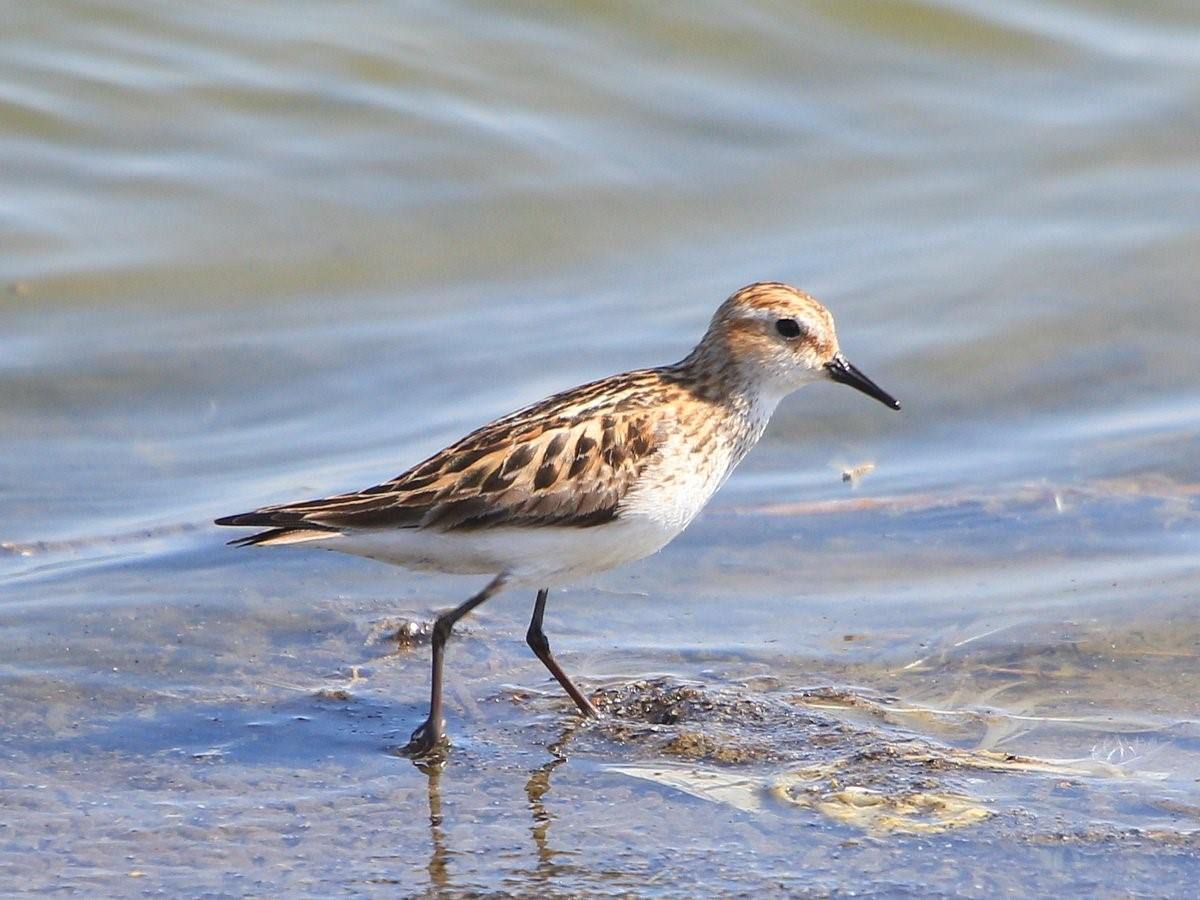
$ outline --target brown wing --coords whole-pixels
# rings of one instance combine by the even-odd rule
[[[592,526],[614,518],[623,499],[659,446],[665,415],[661,404],[648,402],[645,389],[660,386],[653,369],[579,387],[480,428],[444,450],[393,479],[363,491],[306,502],[276,506],[217,520],[217,524],[319,529],[408,528],[467,529],[504,524],[522,526]]]

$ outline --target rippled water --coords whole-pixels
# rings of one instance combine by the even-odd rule
[[[571,4],[5,4],[0,63],[0,636],[0,878],[4,888],[113,893],[626,892],[1185,892],[1200,876],[1199,399],[1196,341],[1200,328],[1200,18],[1190,3],[933,3]],[[451,760],[437,773],[387,754],[423,716],[429,651],[379,639],[393,616],[423,620],[475,586],[326,554],[229,550],[212,516],[384,479],[490,417],[585,378],[682,357],[725,294],[766,277],[802,284],[834,309],[847,355],[906,404],[899,415],[839,387],[813,387],[784,402],[764,440],[689,532],[656,557],[552,596],[547,627],[561,660],[614,712],[605,725],[583,729],[522,641],[532,597],[504,595],[471,620],[450,650]],[[864,462],[876,465],[855,487],[840,472]]]

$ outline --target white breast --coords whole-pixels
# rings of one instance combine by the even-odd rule
[[[686,429],[679,428],[669,432],[651,464],[646,467],[636,486],[622,503],[620,513],[622,517],[641,517],[656,523],[673,537],[687,526],[730,475],[735,467],[760,438],[777,403],[777,399],[754,397],[744,414],[722,421],[717,427],[700,432],[701,441]]]

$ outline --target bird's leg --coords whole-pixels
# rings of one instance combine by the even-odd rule
[[[543,630],[543,619],[548,590],[544,588],[538,591],[534,610],[526,636],[527,643],[533,651],[575,703],[583,715],[593,718],[600,718],[601,714],[564,672],[552,655],[550,646]]]
[[[483,603],[503,587],[507,576],[502,573],[496,577],[478,593],[454,609],[439,616],[435,621],[432,631],[432,660],[430,712],[426,721],[413,732],[407,745],[401,751],[410,756],[423,756],[434,750],[444,738],[444,722],[442,716],[442,694],[444,647],[453,627],[457,621]]]

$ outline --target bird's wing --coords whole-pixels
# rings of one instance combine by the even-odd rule
[[[466,529],[503,525],[528,527],[596,525],[617,517],[620,504],[661,444],[668,415],[661,404],[645,402],[644,391],[631,390],[630,378],[642,383],[654,373],[652,369],[590,384],[560,394],[485,426],[395,478],[362,491],[304,502],[274,506],[216,520],[217,524],[296,529],[338,530],[403,528]]]

